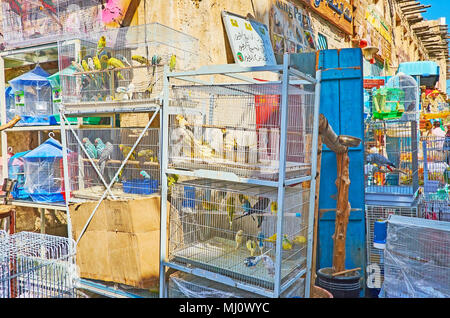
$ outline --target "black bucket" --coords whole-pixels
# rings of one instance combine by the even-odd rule
[[[333,277],[331,274],[333,273],[332,268],[322,268],[317,271],[317,275],[315,284],[320,287],[325,289],[332,293],[335,298],[359,298],[361,287],[360,279],[361,277],[358,271],[351,272],[347,274],[342,275]]]

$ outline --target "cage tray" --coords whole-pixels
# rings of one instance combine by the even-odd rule
[[[72,192],[75,198],[93,200],[97,200],[102,196],[106,189],[102,186],[92,186],[94,187],[85,188],[80,190],[76,190]],[[111,188],[111,192],[115,195],[117,199],[130,200],[140,198],[145,194],[138,194],[128,193],[124,192],[121,184],[116,184]],[[151,196],[156,193],[152,193]]]
[[[274,277],[269,274],[261,260],[256,266],[248,267],[244,264],[245,258],[249,257],[250,253],[245,246],[245,241],[236,251],[234,241],[218,237],[214,237],[206,241],[198,243],[177,251],[173,253],[175,262],[186,263],[210,271],[237,278],[242,281],[262,286],[266,288],[273,289],[274,283]],[[281,274],[282,279],[287,278],[292,271],[306,262],[306,258],[302,256],[295,260],[283,260]],[[256,251],[255,256],[258,255]]]

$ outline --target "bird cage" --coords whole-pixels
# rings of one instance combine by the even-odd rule
[[[83,199],[97,199],[102,196],[107,185],[114,180],[114,184],[108,192],[114,198],[134,198],[140,195],[149,195],[159,191],[160,180],[159,159],[159,128],[148,128],[144,133],[142,128],[82,128],[72,130],[66,134],[67,148],[73,155],[72,160],[68,160],[68,169],[74,173],[70,179],[71,197]],[[118,171],[142,133],[144,134],[119,173]],[[113,177],[117,174],[116,180]]]
[[[62,160],[63,156],[62,146],[57,140],[50,138],[43,143],[23,156],[24,162],[24,175],[25,181],[23,186],[26,193],[28,193],[33,201],[38,202],[64,202],[63,164]],[[69,153],[68,158],[73,156]]]
[[[438,221],[392,215],[388,221],[385,255],[385,268],[383,290],[382,294],[388,298],[450,298],[450,249],[450,223]]]
[[[11,193],[12,197],[17,200],[25,200],[30,199],[30,195],[24,188],[25,181],[24,164],[24,160],[23,156],[27,154],[29,151],[24,152],[16,153],[10,159],[8,163],[8,177],[17,181]]]
[[[392,196],[407,196],[412,197],[416,195],[418,188],[419,177],[418,148],[419,144],[418,139],[418,126],[416,121],[403,120],[378,121],[370,121],[365,124],[365,193],[376,195],[387,195],[391,197],[384,197],[385,205],[387,201],[392,200]]]
[[[411,76],[401,72],[396,75],[390,78],[386,83],[385,87],[388,91],[388,95],[386,97],[386,106],[392,110],[397,110],[403,112],[402,118],[406,120],[412,120],[417,119],[416,115],[419,111],[420,96],[419,95],[419,88],[416,80]]]
[[[9,81],[10,84],[14,93],[14,104],[15,114],[22,116],[20,124],[49,124],[49,118],[54,112],[52,100],[52,87],[50,82],[48,79],[49,74],[38,65],[32,70]]]
[[[377,265],[380,271],[379,272],[380,284],[383,280],[384,264],[384,249],[382,248],[383,244],[378,245],[375,239],[375,222],[383,222],[387,221],[390,215],[398,215],[408,217],[418,217],[419,206],[417,200],[409,207],[395,206],[382,206],[366,205],[365,208],[366,232],[366,242],[367,264],[370,266]],[[378,286],[375,288],[379,288],[382,286]]]
[[[283,228],[281,272],[283,282],[300,271],[306,268],[308,226],[309,196],[309,189],[297,186],[286,189],[284,201],[285,207],[283,211],[278,211],[278,195],[277,188],[220,181],[213,181],[209,179],[198,179],[173,184],[171,191],[171,201],[169,239],[169,260],[174,263],[187,264],[233,278],[239,281],[268,289],[273,289],[274,283],[277,222],[277,213],[283,213]]]
[[[76,246],[73,240],[66,238],[37,233],[25,232],[21,232],[10,235],[0,235],[0,298],[71,298],[76,296],[76,286],[79,279],[75,260]]]
[[[71,104],[83,105],[111,101],[136,104],[136,100],[157,103],[161,97],[162,86],[163,64],[169,64],[171,69],[184,70],[189,69],[195,66],[198,47],[198,42],[195,38],[157,23],[104,30],[100,32],[83,33],[74,39],[59,42],[60,64],[60,71],[70,66],[75,68],[76,72],[72,74],[61,74],[62,102],[66,105]]]
[[[94,0],[45,0],[33,1],[1,0],[2,12],[3,34],[6,46],[9,49],[31,46],[39,44],[54,42],[80,33],[90,32],[103,29],[105,28],[102,18],[101,2]]]
[[[274,181],[278,180],[280,162],[281,122],[280,110],[281,92],[281,84],[274,84],[270,82],[247,84],[238,83],[228,84],[200,85],[173,85],[171,97],[180,108],[178,114],[171,115],[169,121],[169,167],[174,169],[205,170],[231,174],[240,178]],[[309,175],[311,170],[310,151],[312,143],[313,121],[315,96],[314,87],[302,87],[290,85],[289,90],[286,156],[286,179],[300,178]]]

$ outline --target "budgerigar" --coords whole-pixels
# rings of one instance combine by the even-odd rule
[[[243,230],[239,230],[236,234],[235,236],[236,248],[235,247],[236,251],[242,243],[243,239],[243,234],[244,234]]]
[[[130,67],[131,65],[127,59],[126,58],[126,57],[121,54],[116,54],[116,58],[121,61],[124,65]]]
[[[149,149],[142,149],[144,150],[140,150],[137,154],[138,160],[139,160],[142,165],[143,163],[143,161],[148,161],[153,162],[157,161],[155,159],[153,150]]]
[[[247,239],[246,246],[247,248],[250,252],[251,256],[254,256],[254,254],[256,250],[256,245],[255,241],[249,239],[248,241]]]
[[[141,172],[140,170],[140,175],[145,179],[151,179],[150,175],[145,171],[143,169]]]
[[[98,57],[99,56],[95,56],[92,58],[94,65],[95,69],[97,70],[101,70],[102,68],[101,63]]]
[[[99,39],[97,45],[97,49],[96,54],[97,56],[101,54],[104,49],[106,45],[106,37],[102,35]]]
[[[277,213],[278,208],[277,203],[278,202],[274,201],[272,203],[271,201],[270,208],[271,212],[276,215]]]
[[[282,243],[282,247],[284,250],[288,250],[292,249],[292,244],[289,240],[286,234],[283,236]]]
[[[154,77],[156,69],[156,66],[160,64],[161,60],[161,57],[157,55],[153,55],[151,63],[153,65],[152,76]]]
[[[71,62],[73,66],[74,66],[78,73],[79,72],[84,72],[84,70],[82,66],[74,61]]]
[[[297,237],[296,235],[292,241],[294,244],[298,244],[298,245],[306,243],[306,241],[307,241],[305,237],[301,235],[297,235]]]
[[[106,142],[105,146],[99,157],[98,164],[99,165],[101,174],[104,175],[104,170],[106,165],[106,161],[111,159],[114,149],[113,145],[109,142]]]
[[[275,243],[276,241],[277,235],[276,233],[274,234],[268,238],[264,240],[264,241],[272,243]]]
[[[87,61],[88,66],[89,70],[93,71],[94,70],[96,69],[93,59],[94,58],[89,57]]]
[[[227,206],[226,208],[227,212],[227,215],[230,226],[230,231],[232,228],[233,218],[235,211],[235,197],[232,196],[228,198],[226,202]]]
[[[386,167],[389,171],[393,171],[392,167],[393,168],[397,168],[396,167],[390,160],[383,156],[377,153],[371,153],[373,154],[368,154],[366,158],[367,163],[371,164],[375,164],[380,167],[386,166]]]
[[[89,71],[89,68],[88,63],[84,58],[81,62],[82,67],[85,72]]]
[[[113,57],[112,57],[108,59],[107,64],[108,68],[113,68],[111,69],[120,68],[124,68],[125,66],[122,61],[119,60]],[[119,70],[117,73],[117,75],[120,79],[124,80],[124,78],[120,72]]]
[[[96,138],[94,141],[96,149],[97,149],[97,154],[99,158],[105,148],[105,144],[104,143],[100,138]]]
[[[175,70],[176,64],[176,56],[174,53],[170,58],[169,64],[169,68],[171,72]]]
[[[245,266],[250,267],[256,266],[262,259],[264,266],[268,272],[269,275],[273,276],[275,273],[275,268],[273,260],[267,254],[263,254],[258,256],[253,256],[247,257],[244,261]]]
[[[259,232],[257,236],[258,246],[261,254],[263,254],[264,240],[265,237],[263,233],[261,232]]]
[[[133,60],[141,64],[146,65],[150,65],[150,63],[148,59],[142,56],[138,55],[134,55],[130,58]]]
[[[123,155],[124,160],[128,155],[130,152],[132,148],[131,146],[126,146],[122,144],[119,144],[119,148]],[[137,156],[135,151],[133,151],[128,159],[131,160],[135,161]]]
[[[97,159],[97,150],[96,148],[89,139],[90,138],[84,137],[82,141],[83,141],[84,145],[85,148],[89,157],[93,159]]]
[[[244,212],[245,213],[237,218],[236,219],[236,220],[246,216],[251,215],[254,220],[253,214],[258,213],[262,213],[266,209],[270,202],[270,199],[269,199],[265,197],[260,197],[256,203],[248,211],[243,205]],[[261,227],[264,216],[258,216],[258,228]]]

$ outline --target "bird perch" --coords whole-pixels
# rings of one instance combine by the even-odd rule
[[[18,115],[14,116],[12,120],[11,120],[7,123],[0,126],[0,131],[1,131],[14,127],[21,119],[22,118]]]

